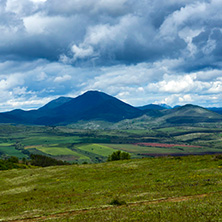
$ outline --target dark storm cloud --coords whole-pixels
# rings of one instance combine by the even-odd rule
[[[62,5],[60,1],[53,0],[49,0],[44,3],[36,4],[27,0],[19,1],[10,0],[1,2],[2,20],[2,28],[6,31],[2,33],[2,40],[7,44],[1,45],[1,51],[3,55],[11,57],[38,58],[46,58],[50,60],[57,60],[61,54],[67,55],[74,53],[69,46],[76,45],[82,52],[92,46],[93,51],[92,55],[87,54],[84,58],[80,51],[80,56],[76,55],[79,59],[83,61],[92,59],[100,64],[103,63],[107,65],[120,62],[131,63],[135,63],[148,60],[149,61],[168,56],[175,57],[180,49],[186,47],[182,39],[176,39],[174,43],[157,38],[160,27],[166,17],[174,11],[185,5],[185,1],[179,3],[171,2],[160,4],[160,1],[148,1],[118,0],[96,1],[90,0],[86,1],[72,0],[64,0]],[[14,35],[8,39],[8,34]],[[102,32],[100,37],[98,32]]]
[[[221,23],[221,16],[217,13],[222,4],[218,1],[166,1],[158,0],[154,1],[148,0],[137,1],[133,0],[102,0],[94,1],[64,0],[62,3],[58,0],[49,0],[38,4],[28,0],[17,1],[15,0],[1,1],[1,28],[2,32],[1,37],[2,43],[0,47],[1,58],[24,58],[24,60],[32,59],[45,58],[52,61],[58,60],[59,58],[77,65],[84,63],[99,65],[103,64],[108,65],[124,63],[127,64],[134,64],[147,61],[151,62],[165,58],[177,58],[187,49],[188,43],[186,38],[190,38],[190,43],[198,48],[212,39],[209,44],[216,44],[217,49],[210,51],[205,46],[205,51],[197,51],[194,57],[201,58],[209,65],[205,57],[214,56],[216,60],[220,60],[220,49],[221,41],[216,33],[216,29]],[[187,27],[192,31],[203,29],[199,36],[206,34],[204,40],[195,36],[180,35]],[[190,54],[183,55],[187,62],[185,66],[187,70],[190,65]],[[214,40],[213,30],[214,30],[217,40]],[[196,67],[201,66],[197,63]]]

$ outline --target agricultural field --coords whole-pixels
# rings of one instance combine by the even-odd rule
[[[13,143],[0,143],[0,154],[7,154],[9,156],[17,156],[19,158],[27,157],[28,156],[24,154],[19,151],[20,150],[15,149],[15,147]]]
[[[221,221],[222,215],[222,155],[203,155],[201,156],[163,157],[136,159],[121,161],[115,161],[97,164],[58,166],[42,168],[20,169],[16,169],[5,171],[0,171],[1,186],[0,187],[0,221],[33,221],[102,221],[181,221],[197,222],[208,221]]]
[[[28,158],[30,154],[37,154],[44,155],[58,159],[67,161],[71,163],[96,163],[105,162],[108,156],[117,150],[121,150],[130,153],[132,158],[140,158],[150,156],[204,154],[222,153],[222,128],[217,128],[183,127],[178,127],[156,128],[144,130],[103,130],[75,129],[63,126],[58,127],[11,125],[0,125],[0,158],[6,158],[10,156],[16,156],[21,159]]]

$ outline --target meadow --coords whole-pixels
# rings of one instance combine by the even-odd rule
[[[0,171],[1,186],[0,187],[0,221],[202,221],[221,221],[222,215],[222,155],[203,155],[201,156],[166,157],[135,159],[123,161],[116,161],[96,164],[60,166],[42,168],[20,169],[16,169],[4,171]]]

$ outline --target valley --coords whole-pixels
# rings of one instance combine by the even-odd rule
[[[43,126],[11,125],[5,124],[0,126],[0,153],[2,159],[12,156],[16,156],[20,159],[24,158],[29,159],[30,154],[36,154],[48,156],[60,160],[67,161],[71,163],[98,163],[105,162],[110,154],[118,150],[128,152],[132,158],[138,158],[160,156],[169,156],[167,155],[179,156],[195,154],[211,154],[222,153],[222,128],[207,128],[182,126],[139,130],[138,129],[130,130],[112,129],[103,130],[81,129],[65,126],[59,126],[55,127]]]

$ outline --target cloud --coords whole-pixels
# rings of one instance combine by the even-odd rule
[[[85,46],[81,47],[83,46],[78,47],[77,45],[73,45],[71,51],[73,52],[74,56],[74,62],[77,59],[83,59],[87,57],[92,56],[94,52],[92,47],[90,46],[89,46],[86,48],[83,47]]]
[[[221,14],[222,4],[220,0],[183,0],[179,1],[147,0],[140,1],[132,0],[64,0],[62,4],[60,0],[1,0],[0,6],[0,88],[2,109],[9,109],[13,107],[28,108],[41,105],[43,101],[48,101],[61,95],[75,96],[87,90],[94,89],[104,91],[134,105],[143,105],[147,103],[154,103],[165,102],[173,105],[189,102],[205,105],[211,103],[222,106],[221,72],[222,66],[222,18]],[[4,101],[7,106],[3,105]]]
[[[5,58],[5,54],[8,58],[31,59],[45,58],[51,61],[58,61],[58,60],[76,65],[95,65],[132,64],[144,62],[152,62],[164,59],[174,59],[182,56],[184,60],[184,64],[179,68],[186,70],[208,66],[212,63],[212,56],[215,62],[214,66],[221,67],[220,60],[220,51],[221,45],[220,31],[221,17],[217,11],[222,7],[220,2],[215,0],[209,1],[170,1],[164,2],[160,0],[155,1],[147,0],[140,2],[133,0],[102,0],[94,1],[64,0],[62,5],[58,0],[36,1],[23,0],[21,1],[10,0],[1,2],[1,6],[2,36],[2,44],[0,58]]]
[[[63,76],[59,76],[54,79],[54,82],[63,82],[71,80],[73,78],[69,75],[65,75]]]

